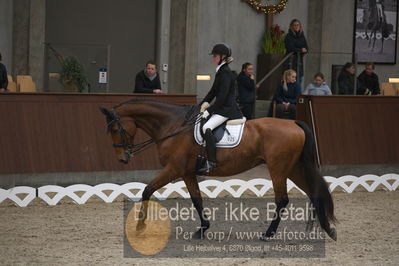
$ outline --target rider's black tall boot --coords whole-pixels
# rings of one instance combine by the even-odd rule
[[[216,160],[216,143],[215,138],[211,130],[212,129],[207,129],[204,135],[204,140],[205,138],[206,144],[207,160],[204,167],[198,170],[199,173],[207,173],[213,170],[217,167]]]

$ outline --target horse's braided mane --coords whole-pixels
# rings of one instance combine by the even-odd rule
[[[158,103],[167,106],[166,110],[170,112],[170,111],[174,112],[179,116],[184,115],[186,120],[190,120],[195,118],[193,116],[197,115],[199,112],[199,107],[195,105],[196,106],[182,104],[178,104],[147,98],[134,98],[127,101],[123,102],[122,102],[114,106],[113,109],[115,109],[122,106],[127,104],[142,103]],[[181,108],[185,109],[182,112]],[[169,108],[171,107],[176,107],[174,108]]]
[[[122,102],[118,104],[113,107],[114,109],[126,104],[148,102],[161,103],[159,104],[171,105],[177,107],[191,107],[191,105],[178,104],[162,101],[154,99],[146,98],[134,98],[127,101],[123,102]]]

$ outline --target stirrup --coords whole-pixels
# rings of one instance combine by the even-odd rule
[[[208,173],[213,170],[217,168],[217,166],[216,162],[210,161],[207,160],[205,164],[205,166],[200,169],[198,169],[197,173],[200,174]]]

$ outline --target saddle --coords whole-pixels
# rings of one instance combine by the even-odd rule
[[[216,147],[227,148],[233,148],[239,145],[241,140],[246,120],[245,116],[244,118],[240,119],[228,120],[213,130],[214,135],[216,140]],[[202,127],[205,121],[201,121],[201,123],[196,123],[194,130],[194,138],[198,144],[204,146],[205,144],[202,131]]]

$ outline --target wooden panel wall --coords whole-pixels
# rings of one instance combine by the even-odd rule
[[[196,95],[190,95],[107,94],[14,94],[10,93],[0,95],[0,125],[1,129],[0,144],[0,174],[23,173],[70,172],[137,170],[151,170],[160,168],[158,157],[155,147],[150,148],[139,155],[127,165],[122,164],[118,162],[114,153],[110,136],[106,134],[105,118],[97,107],[102,106],[109,108],[121,102],[126,101],[134,97],[147,97],[179,104],[196,104]],[[137,143],[150,138],[143,132],[139,132],[135,140]]]
[[[311,117],[310,107],[312,107],[314,124],[318,145],[321,165],[340,165],[363,164],[399,164],[399,97],[379,96],[300,96],[297,108],[297,119],[307,122],[311,126],[313,125]]]

